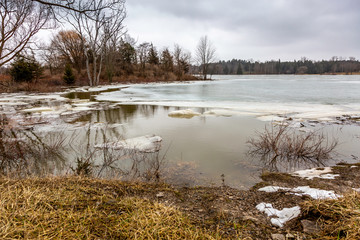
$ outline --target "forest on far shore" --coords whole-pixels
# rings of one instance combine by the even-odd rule
[[[217,75],[230,75],[253,74],[337,74],[341,73],[346,74],[360,73],[360,62],[353,57],[348,58],[348,59],[340,57],[332,57],[330,60],[314,61],[304,57],[299,60],[289,61],[274,60],[263,62],[251,60],[241,60],[235,59],[227,61],[221,61],[210,64],[209,69],[209,73]],[[194,72],[200,72],[195,66]]]

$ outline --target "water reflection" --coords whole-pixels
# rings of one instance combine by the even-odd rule
[[[161,174],[168,182],[191,186],[196,185],[221,185],[221,174],[225,175],[225,184],[242,189],[248,188],[259,181],[259,173],[265,169],[272,171],[292,171],[304,168],[322,166],[319,162],[291,160],[271,161],[264,156],[249,157],[247,141],[257,131],[261,132],[264,128],[265,122],[259,121],[252,117],[240,117],[236,116],[228,117],[207,116],[203,115],[189,119],[171,118],[167,115],[171,111],[184,109],[177,107],[168,107],[144,105],[119,105],[115,107],[93,111],[87,118],[87,122],[78,122],[81,126],[75,132],[79,136],[78,145],[84,144],[87,130],[90,127],[89,137],[92,145],[108,141],[117,141],[152,134],[160,135],[163,139],[162,148],[159,154],[166,157],[166,162],[163,166]],[[117,164],[123,164],[129,167],[131,161],[129,160],[118,161]],[[338,130],[329,131],[325,129],[331,136],[340,134]],[[192,111],[203,113],[209,109],[197,108]],[[115,176],[113,172],[108,175]],[[121,167],[117,165],[115,169]]]
[[[68,169],[76,169],[79,158],[82,162],[91,161],[94,168],[96,176],[124,178],[137,177],[147,180],[154,176],[159,176],[171,183],[190,186],[197,185],[221,185],[223,176],[225,184],[240,189],[247,189],[259,181],[259,174],[263,169],[285,171],[308,167],[318,166],[318,163],[285,161],[269,162],[260,156],[251,158],[246,154],[248,150],[247,141],[257,131],[262,131],[266,123],[258,120],[253,117],[230,116],[226,117],[202,115],[210,109],[200,108],[191,109],[202,114],[189,119],[171,118],[167,114],[172,111],[185,109],[178,107],[167,107],[147,105],[116,105],[109,103],[100,110],[94,110],[86,112],[72,122],[70,127],[44,134],[45,139],[62,133],[67,136],[67,147],[63,154],[68,161],[52,168],[57,168],[56,172],[74,172]],[[138,154],[110,149],[96,149],[95,146],[101,143],[123,141],[121,140],[152,134],[159,135],[163,140],[161,150],[155,154]],[[346,130],[342,129],[341,133],[336,129],[332,131],[325,129],[329,134],[342,136],[341,143],[349,140],[348,134],[359,134],[359,128]],[[350,145],[349,149],[356,152],[356,147]],[[346,145],[341,145],[342,149],[346,149]]]

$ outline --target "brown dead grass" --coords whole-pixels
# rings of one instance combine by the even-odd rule
[[[2,180],[0,184],[0,239],[7,239],[215,239],[216,234],[210,234],[203,230],[195,227],[186,216],[174,207],[135,197],[124,196],[126,187],[122,186],[121,182],[109,182],[71,177],[72,178],[58,178],[15,180]],[[133,189],[138,188],[134,184]]]
[[[304,215],[308,218],[315,218],[323,230],[317,234],[316,239],[360,239],[360,193],[356,192],[353,192],[346,195],[342,198],[335,200],[315,200],[307,201],[303,203]]]

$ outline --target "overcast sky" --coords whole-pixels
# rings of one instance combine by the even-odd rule
[[[333,56],[353,57],[360,58],[360,0],[220,0],[127,0],[126,6],[128,15],[125,23],[131,36],[137,39],[139,43],[147,41],[152,43],[159,48],[166,47],[172,48],[175,42],[193,53],[201,36],[207,35],[217,49],[217,55],[219,60],[241,59],[268,60],[274,59],[289,60],[299,59],[304,56],[314,60],[329,59]]]

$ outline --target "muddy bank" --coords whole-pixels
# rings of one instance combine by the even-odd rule
[[[57,211],[64,211],[81,216],[83,209],[91,209],[91,211],[106,211],[111,213],[111,220],[106,228],[111,229],[113,236],[124,235],[127,228],[120,230],[111,224],[124,216],[125,212],[119,211],[118,206],[122,206],[124,201],[137,199],[147,205],[135,205],[131,207],[132,211],[151,212],[154,204],[161,204],[161,209],[177,209],[190,220],[189,224],[199,231],[207,234],[194,239],[293,239],[322,239],[326,236],[330,239],[336,239],[338,232],[333,235],[324,235],[323,228],[327,227],[320,224],[321,215],[313,215],[305,206],[314,198],[309,195],[299,195],[283,189],[289,189],[301,186],[332,191],[340,197],[336,200],[332,200],[335,205],[342,200],[340,195],[360,190],[360,164],[342,164],[330,169],[313,169],[310,174],[287,174],[263,173],[263,182],[246,191],[234,189],[226,186],[218,187],[209,187],[181,188],[162,183],[143,183],[76,177],[71,176],[17,180],[13,179],[0,179],[0,188],[9,190],[16,186],[17,192],[33,190],[32,197],[37,196],[44,198],[42,191],[46,192],[46,203],[38,203],[30,215],[23,215],[22,220],[38,214],[37,210],[45,206],[48,212],[56,214]],[[300,214],[280,227],[273,224],[274,216],[268,216],[256,207],[262,203],[271,204],[272,208],[281,210],[299,205]],[[95,229],[89,228],[87,233],[101,238],[105,232],[101,233]],[[26,227],[21,230],[23,234],[30,234],[35,232],[25,232],[28,228],[32,229],[32,221],[28,220]],[[272,186],[278,191],[260,191],[266,187]],[[63,205],[69,201],[61,198],[66,198],[70,194],[73,198],[70,203]],[[156,217],[162,210],[154,215],[151,215],[151,221],[157,222]],[[6,220],[17,224],[17,218]],[[19,207],[32,206],[31,202]],[[347,231],[340,233],[346,238]],[[85,227],[92,222],[83,222]],[[137,218],[131,220],[136,225]],[[9,194],[4,190],[3,194],[7,196]],[[109,234],[108,239],[114,239]],[[15,203],[13,209],[17,208]],[[360,195],[356,195],[358,200]],[[159,220],[163,217],[159,215]],[[51,227],[55,227],[53,222]]]
[[[263,181],[249,190],[242,191],[225,186],[214,188],[201,187],[189,188],[154,189],[148,192],[142,192],[143,196],[167,204],[176,206],[189,215],[200,226],[211,229],[219,228],[224,236],[231,239],[235,237],[250,237],[250,239],[307,239],[318,236],[321,239],[321,226],[316,225],[317,220],[321,217],[305,212],[304,203],[316,199],[320,201],[325,201],[333,196],[336,196],[334,201],[342,196],[355,191],[360,191],[360,164],[340,164],[330,169],[318,168],[300,176],[297,174],[275,173],[264,173],[262,176]],[[299,207],[301,211],[299,215],[290,220],[285,222],[282,227],[272,223],[275,216],[267,216],[265,213],[258,211],[257,206],[262,203],[271,204],[274,209],[282,210],[288,208]],[[289,190],[300,187],[313,190],[314,191],[303,194]],[[282,187],[277,191],[262,191],[258,189],[266,187]]]

